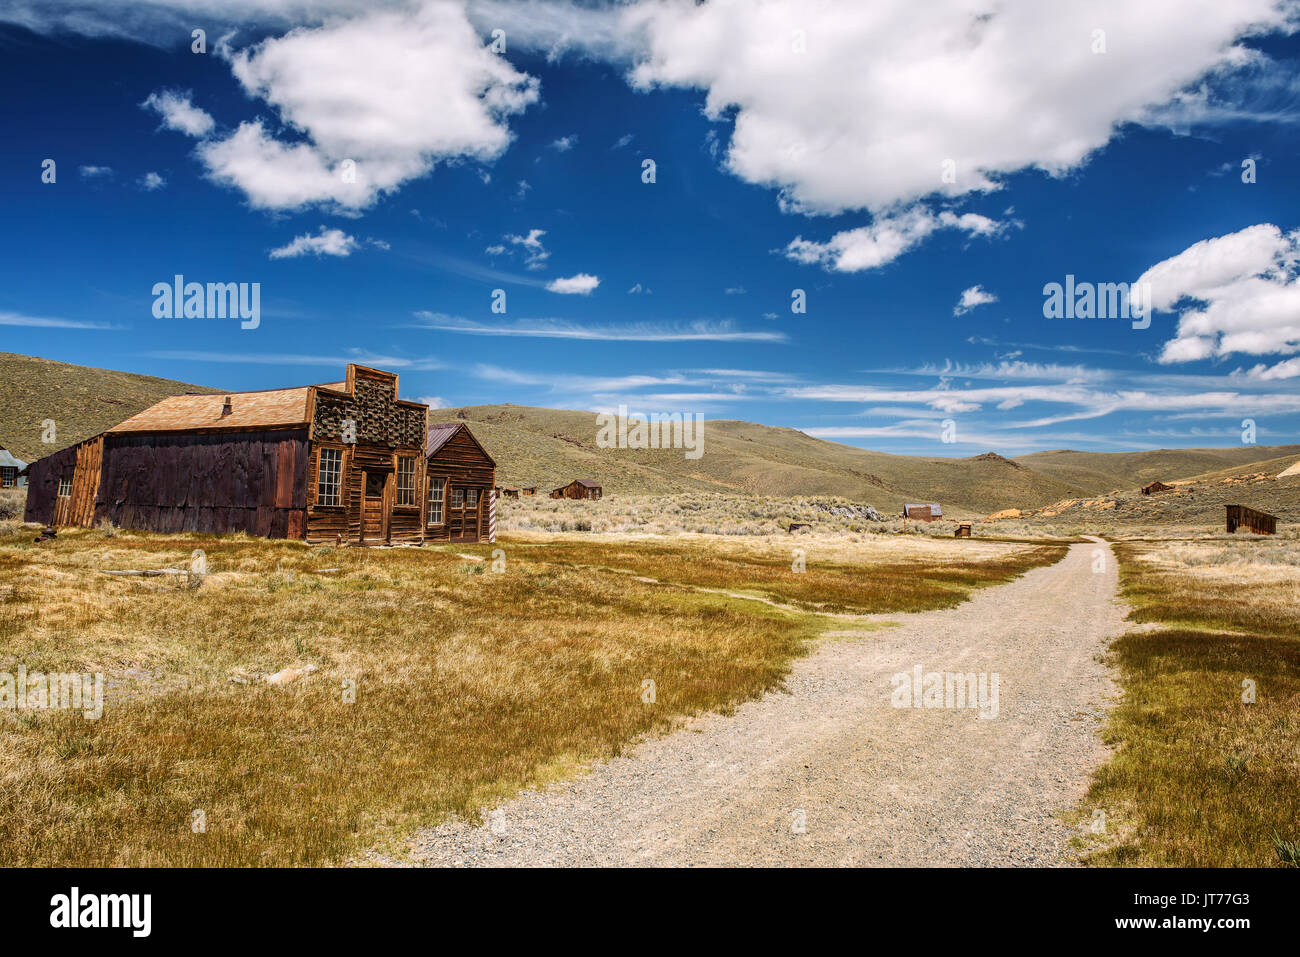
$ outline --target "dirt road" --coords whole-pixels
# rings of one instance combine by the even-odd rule
[[[410,844],[415,863],[435,866],[570,865],[1045,865],[1070,863],[1070,829],[1060,817],[1081,799],[1091,771],[1106,758],[1097,731],[1115,690],[1097,655],[1124,629],[1114,560],[1104,543],[1073,545],[1062,562],[984,591],[954,610],[873,617],[899,626],[880,630],[832,632],[811,655],[796,662],[785,692],[769,694],[726,717],[709,714],[680,731],[639,745],[626,756],[595,766],[588,775],[544,792],[528,792],[496,809],[482,827],[456,821],[418,833]],[[904,694],[917,670],[985,675],[984,694],[970,707],[908,707]]]

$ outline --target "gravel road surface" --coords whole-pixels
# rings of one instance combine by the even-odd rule
[[[1093,769],[1107,758],[1097,733],[1117,691],[1098,657],[1124,629],[1115,562],[1105,543],[1073,544],[1064,560],[1001,586],[986,588],[956,609],[918,614],[867,616],[863,622],[898,622],[896,627],[865,631],[831,630],[812,654],[796,661],[784,689],[742,706],[731,716],[705,715],[672,734],[641,742],[625,756],[595,765],[585,776],[541,791],[528,791],[494,809],[482,827],[455,821],[418,832],[408,845],[413,863],[426,866],[1063,865],[1073,862],[1068,843],[1075,830],[1063,823],[1062,813],[1078,805]],[[895,675],[913,676],[918,665],[923,673],[974,673],[997,677],[997,708],[987,693],[982,707],[896,707],[905,687]]]

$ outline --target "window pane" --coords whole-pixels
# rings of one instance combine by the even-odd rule
[[[466,503],[468,507],[476,507],[478,502],[479,489],[468,489],[466,492],[467,499]]]
[[[401,506],[414,506],[416,502],[415,481],[415,458],[411,456],[398,456],[397,462],[396,505]]]
[[[428,524],[443,524],[444,480],[438,477],[430,477],[429,482],[429,509]]]
[[[455,508],[459,508],[463,507],[463,497],[464,493],[462,489],[457,488],[452,490],[451,495],[451,506]]]
[[[58,489],[57,493],[58,497],[70,497],[72,488],[72,476],[61,476],[59,480]]]
[[[341,450],[328,448],[321,448],[319,458],[317,504],[323,506],[338,506],[340,502],[341,462],[342,454]]]

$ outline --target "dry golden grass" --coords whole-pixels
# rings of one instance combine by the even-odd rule
[[[491,546],[372,550],[309,549],[300,543],[77,530],[36,546],[28,532],[0,540],[0,671],[102,672],[109,683],[101,719],[54,711],[0,711],[0,865],[316,865],[348,861],[367,846],[390,846],[414,828],[457,814],[473,818],[480,808],[521,788],[571,773],[583,762],[616,754],[640,736],[670,728],[691,712],[728,709],[775,687],[826,622],[818,616],[683,587],[637,581],[633,575],[765,592],[804,605],[888,611],[952,603],[962,591],[1056,556],[1046,551],[1005,545],[976,552],[986,563],[911,562],[914,585],[879,587],[869,545],[822,571],[810,556],[808,577],[780,570],[770,557],[633,542],[507,541],[505,571],[493,572]],[[198,588],[167,578],[121,578],[98,574],[100,569],[184,568],[194,548],[205,549],[210,572]],[[319,668],[291,685],[270,687],[259,677],[293,664]],[[656,682],[656,703],[642,703],[642,681]],[[190,830],[195,810],[206,814],[205,833]],[[356,703],[344,703],[343,683],[356,681]]]
[[[1131,619],[1160,625],[1155,630],[1131,632],[1114,644],[1112,652],[1122,676],[1125,697],[1113,715],[1106,735],[1119,751],[1097,774],[1087,801],[1121,822],[1122,840],[1092,856],[1093,863],[1147,866],[1273,866],[1298,863],[1295,853],[1300,836],[1300,583],[1294,541],[1271,539],[1130,544],[1117,545],[1125,596],[1135,606]],[[1255,682],[1256,702],[1243,703],[1243,680]]]

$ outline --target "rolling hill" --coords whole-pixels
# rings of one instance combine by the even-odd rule
[[[8,448],[15,456],[29,462],[90,437],[138,413],[166,396],[189,392],[217,392],[221,390],[170,380],[72,364],[0,351],[0,447]],[[51,445],[41,443],[43,420],[55,420],[57,441]]]
[[[538,485],[544,490],[580,477],[596,479],[610,492],[650,494],[697,489],[725,490],[774,496],[836,496],[871,504],[883,512],[898,513],[905,502],[940,502],[950,517],[981,515],[1006,507],[1032,508],[1116,490],[1133,490],[1158,477],[1166,481],[1189,478],[1214,469],[1242,467],[1281,457],[1300,455],[1300,446],[1101,453],[1069,451],[1039,453],[1010,460],[992,452],[966,458],[902,456],[856,448],[811,437],[796,430],[731,420],[709,420],[704,431],[706,455],[689,461],[680,450],[617,450],[596,448],[596,420],[592,413],[503,405],[435,410],[437,420],[465,420],[497,460],[502,485]]]
[[[992,452],[965,458],[904,456],[872,451],[817,439],[793,429],[733,420],[709,420],[704,427],[704,456],[689,460],[681,449],[639,450],[597,448],[595,414],[505,404],[433,410],[430,421],[465,421],[497,462],[502,485],[538,485],[544,491],[579,477],[599,481],[609,494],[664,494],[705,491],[780,497],[843,498],[897,514],[905,502],[939,502],[948,517],[972,517],[1007,508],[1032,509],[1115,491],[1131,492],[1154,478],[1169,482],[1215,472],[1258,472],[1281,463],[1274,473],[1300,456],[1300,445],[1103,453],[1062,450],[1007,458]],[[170,394],[222,391],[170,380],[75,365],[0,352],[0,444],[29,461],[104,430]],[[59,423],[57,446],[40,443],[40,422],[48,417]]]

